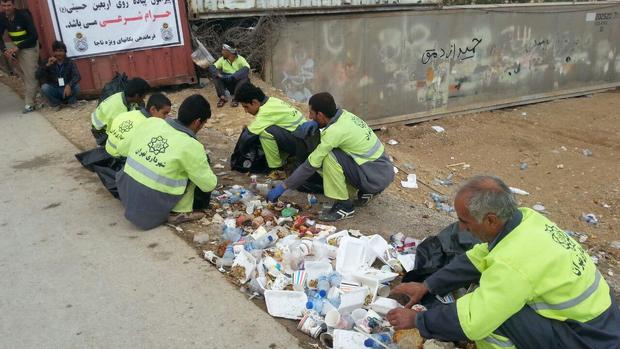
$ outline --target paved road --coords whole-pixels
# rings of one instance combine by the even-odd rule
[[[0,84],[0,179],[0,348],[298,348],[298,341],[268,315],[249,302],[212,267],[198,258],[195,252],[165,227],[146,232],[137,231],[123,217],[120,204],[103,189],[95,175],[81,168],[73,156],[78,150],[59,134],[38,112],[22,116],[20,110],[23,104],[6,86]]]

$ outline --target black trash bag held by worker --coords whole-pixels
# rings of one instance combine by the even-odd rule
[[[246,173],[248,172],[262,174],[268,173],[269,169],[267,163],[266,158],[259,141],[259,136],[251,133],[245,128],[244,128],[238,139],[230,159],[231,169],[239,172]]]

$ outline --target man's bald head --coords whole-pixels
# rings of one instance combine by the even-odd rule
[[[518,210],[518,206],[513,194],[508,186],[502,180],[497,177],[491,176],[476,176],[467,181],[459,190],[455,199],[462,200],[465,204],[469,213],[479,224],[485,216],[490,213],[494,214],[503,223],[510,219]]]

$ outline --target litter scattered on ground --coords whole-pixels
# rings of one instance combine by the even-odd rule
[[[450,186],[454,184],[453,179],[452,181],[453,175],[451,172],[445,179],[443,179],[437,178],[433,180],[433,184],[438,185],[446,186]]]
[[[437,193],[430,193],[430,196],[433,201],[434,205],[430,208],[435,208],[436,210],[441,211],[448,213],[454,212],[454,207],[449,204],[448,205],[449,200],[448,197]]]
[[[391,139],[386,142],[390,145],[395,145],[399,144],[399,142],[393,139]]]
[[[527,112],[523,112],[522,111],[521,116],[527,116]]]
[[[536,204],[532,206],[533,209],[539,212],[546,212],[546,209],[544,205],[540,204]]]
[[[591,213],[587,213],[589,214],[583,214],[580,219],[587,223],[594,225],[596,225],[600,222],[599,221],[595,214]]]
[[[430,127],[437,133],[441,133],[446,131],[445,130],[443,127],[437,125],[434,125]]]
[[[524,162],[521,162],[519,166],[520,170],[526,170],[528,167],[528,163]]]
[[[612,241],[610,244],[611,247],[615,249],[620,249],[620,241]]]
[[[529,192],[526,191],[515,187],[509,187],[512,193],[513,193],[517,195],[522,195],[526,196],[529,195]]]
[[[401,186],[405,188],[414,189],[418,189],[417,178],[415,174],[409,174],[406,181],[401,181]]]
[[[404,163],[403,166],[408,170],[415,170],[416,168],[416,166],[414,164],[410,163]]]
[[[397,300],[389,298],[391,282],[402,273],[414,269],[416,248],[422,242],[401,233],[392,235],[388,241],[379,235],[366,236],[355,230],[339,230],[333,226],[320,224],[308,217],[300,206],[293,202],[268,203],[254,191],[237,185],[212,192],[212,206],[217,212],[212,219],[213,224],[221,224],[221,235],[213,251],[203,251],[204,258],[228,275],[251,297],[264,297],[268,313],[273,316],[299,321],[297,329],[309,336],[318,339],[326,348],[403,348],[395,343],[397,339],[408,338],[409,332],[397,335],[384,317],[391,309],[403,307]],[[451,208],[446,197],[432,192],[431,196],[440,209]],[[309,206],[318,204],[316,197],[309,193],[308,202]],[[258,188],[257,178],[252,178],[252,188]],[[209,239],[199,234],[194,240],[204,241]],[[424,343],[418,332],[417,338]]]
[[[587,157],[589,157],[593,155],[593,154],[592,150],[585,148],[587,149],[582,149],[582,154]]]
[[[576,239],[581,243],[585,243],[588,239],[588,235],[584,233],[579,232],[575,232],[567,230],[565,232],[572,237]]]
[[[559,169],[563,169],[564,167],[564,165],[562,164],[558,164],[556,167]]]

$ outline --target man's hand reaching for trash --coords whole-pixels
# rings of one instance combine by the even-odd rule
[[[401,308],[397,308],[389,311],[386,317],[395,330],[410,329],[416,327],[416,319],[417,311],[411,309]]]
[[[405,308],[410,308],[414,305],[419,303],[420,301],[429,291],[427,287],[424,283],[410,282],[406,282],[408,283],[403,283],[392,289],[391,294],[404,294],[409,296],[410,300],[405,306]]]
[[[272,189],[271,189],[267,195],[267,200],[270,202],[276,202],[281,195],[283,194],[286,189],[283,184],[279,184],[279,185]]]

